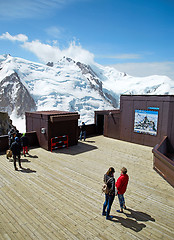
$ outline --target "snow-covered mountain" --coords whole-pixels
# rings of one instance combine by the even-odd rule
[[[51,110],[78,111],[81,116],[81,120],[87,123],[92,123],[94,119],[94,111],[98,110],[119,108],[119,102],[120,94],[174,94],[174,84],[171,79],[165,76],[151,76],[143,78],[132,77],[124,73],[122,73],[111,67],[105,67],[98,64],[93,64],[90,66],[65,57],[55,63],[50,62],[46,65],[44,64],[36,63],[8,55],[0,55],[0,111],[7,111],[12,119],[24,117],[25,111],[42,110]]]

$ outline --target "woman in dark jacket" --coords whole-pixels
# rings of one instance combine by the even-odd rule
[[[111,220],[113,218],[109,215],[110,213],[111,207],[115,197],[115,180],[114,175],[115,171],[113,167],[110,167],[107,172],[104,176],[104,183],[106,183],[109,189],[109,191],[106,195],[105,193],[105,201],[103,205],[103,210],[102,215],[107,217],[106,218],[107,220]],[[106,209],[107,206],[107,211],[105,211]]]

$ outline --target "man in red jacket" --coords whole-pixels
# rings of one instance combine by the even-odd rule
[[[121,174],[119,178],[118,177],[117,181],[115,185],[117,189],[118,197],[120,205],[121,210],[117,210],[117,212],[119,212],[123,213],[123,208],[126,209],[125,203],[124,194],[126,191],[127,185],[129,180],[129,176],[127,174],[127,170],[124,166],[121,170]]]

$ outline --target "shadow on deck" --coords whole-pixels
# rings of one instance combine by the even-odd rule
[[[85,143],[82,142],[78,142],[78,145],[72,146],[67,149],[68,148],[63,148],[56,150],[52,151],[55,153],[61,153],[71,155],[76,155],[87,152],[92,151],[98,149],[97,147],[86,143],[95,143],[95,141],[85,141]]]

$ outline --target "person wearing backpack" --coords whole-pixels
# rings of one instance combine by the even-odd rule
[[[121,170],[121,174],[119,178],[118,178],[116,183],[115,185],[117,189],[118,197],[120,205],[120,210],[117,210],[117,212],[123,213],[123,208],[126,209],[125,201],[124,196],[125,191],[126,193],[127,185],[129,180],[129,176],[127,174],[127,170],[124,166]]]
[[[110,167],[104,176],[104,183],[107,184],[108,191],[105,194],[105,201],[103,205],[103,208],[102,215],[107,217],[105,218],[108,220],[112,220],[112,216],[110,216],[110,213],[111,207],[115,197],[115,180],[114,176],[115,170],[113,167]],[[107,207],[107,211],[106,209]]]

